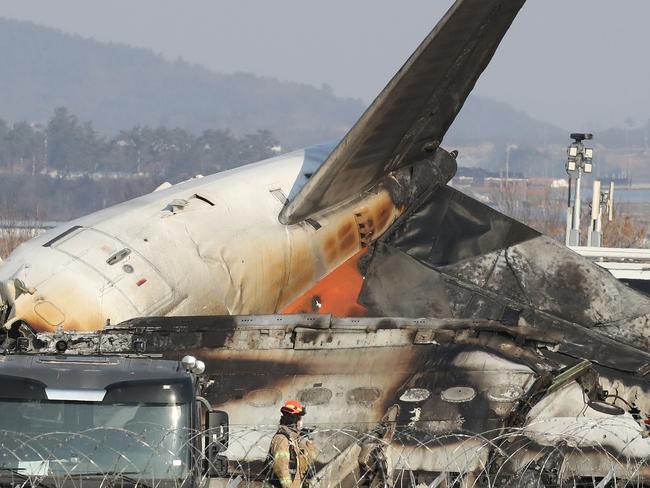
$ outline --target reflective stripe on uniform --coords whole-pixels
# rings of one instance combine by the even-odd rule
[[[276,451],[273,456],[274,460],[276,460],[282,458],[290,458],[290,452],[288,451]]]

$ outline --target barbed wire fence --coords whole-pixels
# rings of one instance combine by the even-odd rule
[[[315,447],[316,456],[306,484],[312,487],[389,487],[468,488],[475,487],[536,488],[580,486],[598,488],[650,485],[650,443],[641,427],[635,436],[607,418],[595,422],[580,423],[559,432],[552,419],[522,428],[497,429],[479,434],[463,432],[435,433],[411,426],[393,426],[388,433],[356,427],[319,426],[308,434]],[[278,426],[231,426],[227,450],[221,453],[228,465],[212,466],[202,454],[215,440],[211,432],[164,429],[152,423],[135,431],[121,428],[94,428],[78,432],[51,432],[32,435],[24,432],[29,428],[21,425],[21,432],[0,430],[0,484],[15,487],[38,486],[49,488],[68,486],[141,486],[151,488],[162,486],[208,486],[230,488],[260,486],[269,486],[270,467],[267,462],[269,443]],[[221,473],[217,479],[209,476],[215,473]]]

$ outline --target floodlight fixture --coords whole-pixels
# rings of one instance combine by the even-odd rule
[[[569,177],[568,186],[568,202],[569,212],[567,212],[567,224],[566,245],[580,246],[581,182],[583,174],[593,173],[593,149],[585,147],[583,141],[593,139],[592,133],[571,133],[570,138],[574,140],[567,149],[567,155],[566,170]],[[577,173],[575,176],[575,195],[572,205],[571,193],[573,173]]]
[[[593,134],[591,133],[571,133],[570,138],[576,141],[576,142],[580,142],[584,140],[589,140],[593,139]]]

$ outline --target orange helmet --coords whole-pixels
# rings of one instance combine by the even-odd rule
[[[304,416],[306,413],[306,409],[299,401],[295,400],[287,400],[281,408],[281,413],[286,414]]]

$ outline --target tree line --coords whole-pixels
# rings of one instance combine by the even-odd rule
[[[205,130],[198,136],[181,129],[160,127],[156,128],[137,126],[127,130],[123,130],[113,137],[106,137],[97,133],[90,122],[82,122],[65,107],[58,107],[46,124],[31,124],[23,121],[11,124],[0,118],[0,172],[18,175],[46,175],[64,177],[97,175],[115,178],[137,175],[164,180],[176,181],[200,174],[209,174],[273,156],[279,149],[279,143],[271,132],[264,130],[238,137],[225,130]]]

